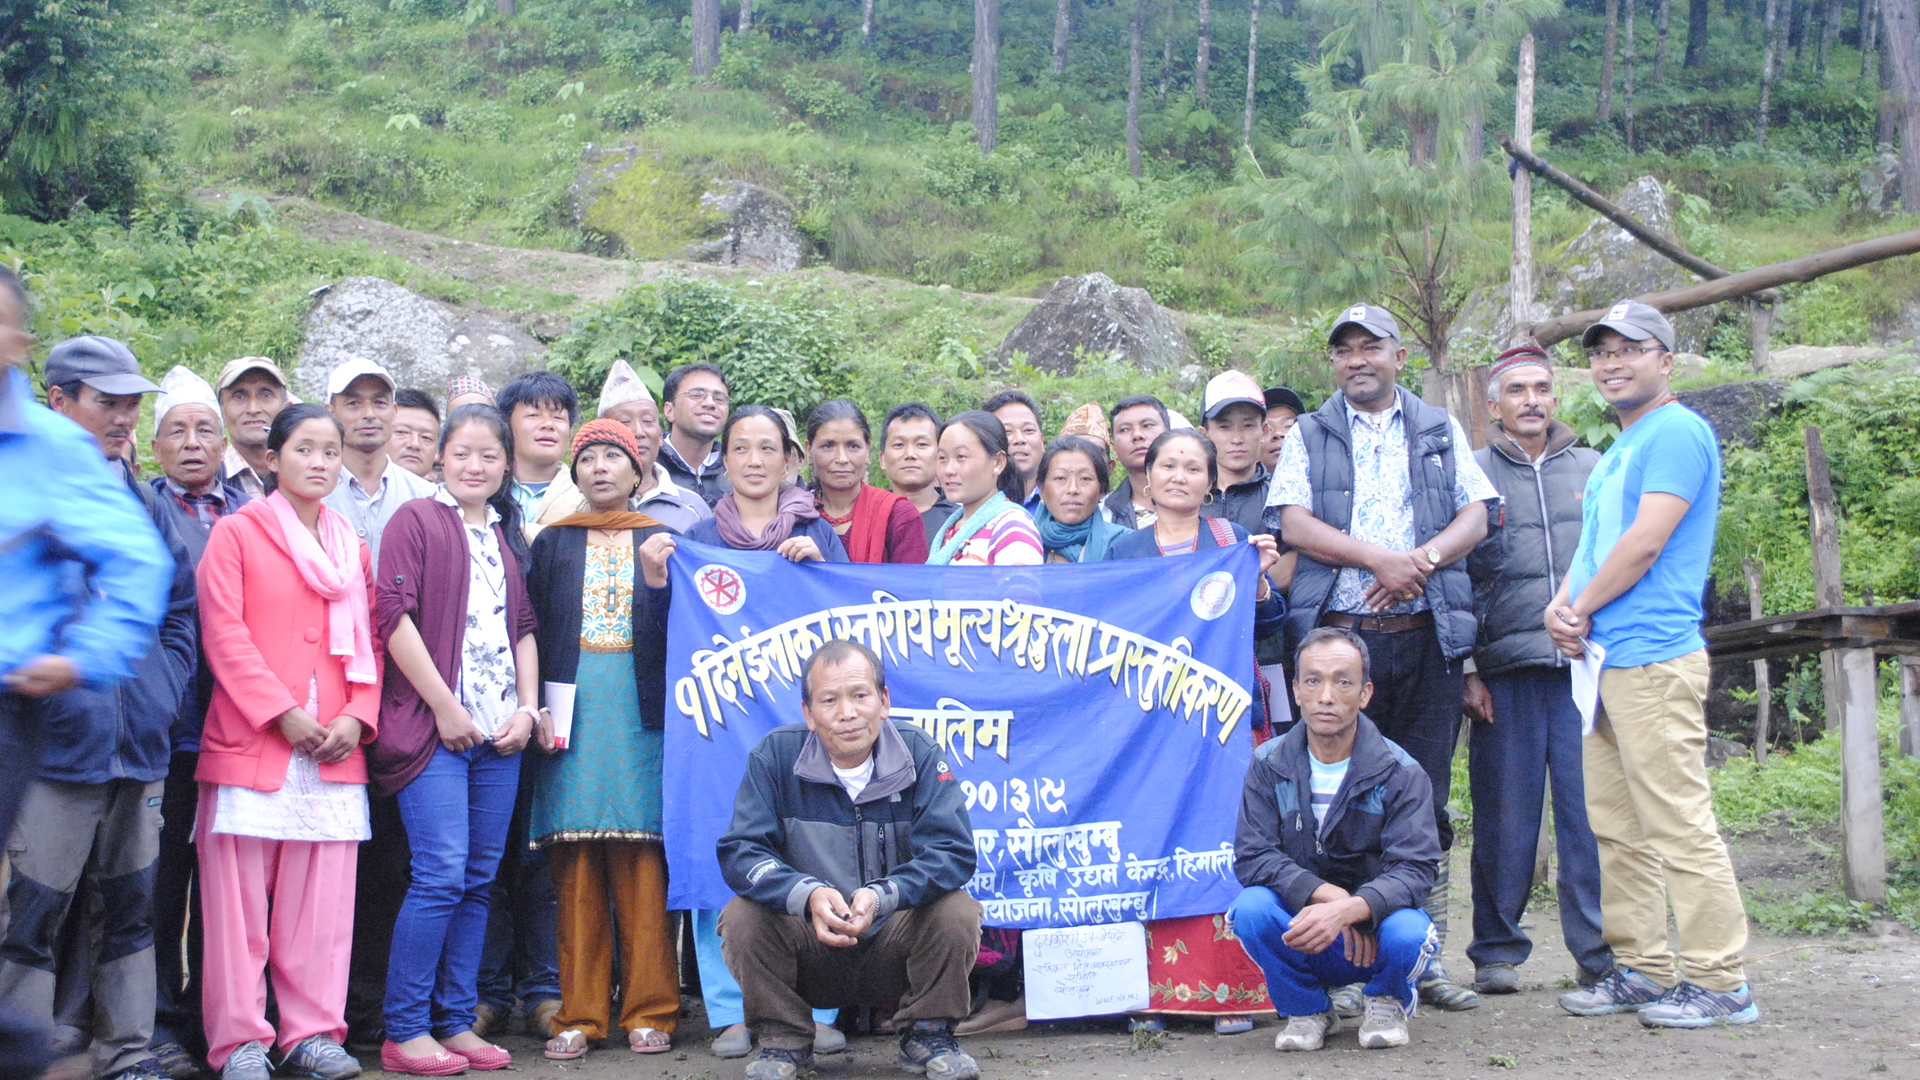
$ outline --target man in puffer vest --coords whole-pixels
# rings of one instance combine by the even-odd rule
[[[1294,650],[1314,627],[1331,626],[1354,631],[1371,652],[1376,688],[1368,714],[1380,731],[1419,762],[1430,780],[1436,828],[1443,853],[1451,849],[1453,829],[1447,815],[1451,761],[1458,733],[1464,662],[1474,646],[1475,620],[1465,558],[1484,537],[1499,496],[1466,449],[1471,445],[1457,420],[1396,384],[1408,358],[1395,320],[1382,308],[1358,303],[1342,311],[1329,335],[1329,361],[1339,390],[1316,412],[1300,418],[1284,444],[1267,501],[1267,518],[1299,556],[1289,595],[1286,646]],[[1453,983],[1436,960],[1421,983],[1421,999],[1444,1010],[1463,1010],[1479,1004],[1472,989]],[[1443,944],[1447,928],[1448,860],[1443,857],[1428,909]],[[1333,998],[1340,1016],[1359,1015],[1359,988],[1347,986]]]
[[[1610,974],[1614,958],[1600,931],[1600,859],[1586,810],[1579,711],[1572,694],[1570,661],[1554,646],[1540,615],[1570,567],[1581,535],[1582,490],[1599,456],[1553,415],[1557,404],[1551,363],[1540,347],[1527,345],[1506,351],[1489,368],[1487,443],[1474,456],[1503,498],[1500,527],[1476,548],[1468,561],[1479,634],[1463,700],[1470,725],[1469,769],[1474,811],[1472,856],[1473,938],[1466,953],[1475,966],[1475,991],[1502,995],[1519,990],[1518,966],[1527,960],[1533,946],[1520,924],[1531,892],[1544,798],[1550,779],[1558,856],[1558,897],[1563,935],[1583,986]]]

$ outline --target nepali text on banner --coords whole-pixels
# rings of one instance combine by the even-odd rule
[[[987,925],[1027,928],[1085,925],[1224,912],[1237,894],[1231,841],[1251,750],[1252,624],[1258,553],[1248,544],[1174,557],[1038,567],[937,567],[790,562],[771,552],[737,551],[682,541],[671,561],[664,804],[671,908],[720,909],[731,897],[715,857],[750,749],[773,727],[803,722],[799,682],[803,663],[823,642],[840,637],[864,643],[883,659],[894,721],[918,726],[938,743],[967,796],[979,861],[968,891],[983,903]]]

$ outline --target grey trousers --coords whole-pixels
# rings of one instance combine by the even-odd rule
[[[74,939],[93,943],[91,986],[95,1008],[91,1063],[95,1077],[111,1076],[147,1058],[156,1006],[151,892],[159,841],[162,782],[114,781],[104,784],[69,784],[36,779],[29,782],[8,846],[12,872],[7,891],[10,920],[0,943],[0,1005],[44,1025],[51,1024],[55,1007],[57,955],[62,929],[73,911],[73,898],[83,879],[97,898],[101,919],[97,940],[83,932]]]

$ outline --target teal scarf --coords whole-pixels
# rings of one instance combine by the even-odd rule
[[[926,561],[927,565],[948,565],[968,540],[972,538],[983,524],[1014,505],[1002,492],[997,490],[961,523],[959,528],[953,531],[952,538],[931,551]],[[947,530],[961,517],[963,510],[956,509],[943,526],[940,535],[945,535]]]
[[[1122,527],[1103,519],[1097,510],[1078,525],[1067,525],[1056,521],[1043,503],[1033,515],[1046,552],[1057,553],[1069,562],[1095,562],[1104,560],[1113,540],[1128,531]]]

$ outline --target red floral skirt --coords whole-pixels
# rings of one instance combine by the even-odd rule
[[[1217,1016],[1264,1012],[1272,1009],[1263,973],[1247,954],[1222,913],[1145,922],[1148,938],[1149,1012]]]

